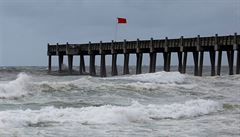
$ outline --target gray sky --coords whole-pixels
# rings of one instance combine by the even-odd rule
[[[134,40],[138,38],[142,39],[159,38],[163,38],[167,36],[170,38],[177,38],[182,35],[186,37],[194,37],[198,35],[205,36],[210,36],[216,33],[220,35],[228,35],[236,32],[240,35],[240,0],[0,0],[0,66],[30,66],[47,65],[47,57],[46,53],[47,47],[47,43],[63,43],[67,42],[72,43],[85,43],[89,41],[97,42],[101,40],[106,41],[111,41],[114,37],[116,21],[116,17],[123,17],[127,18],[128,24],[124,25],[119,25],[118,30],[118,40]],[[176,64],[176,58],[173,56],[173,64]],[[148,60],[146,57],[143,64],[147,64]],[[131,58],[131,63],[134,63],[135,59]],[[122,63],[122,58],[120,58],[118,63]],[[209,63],[208,58],[205,58],[207,64]],[[54,58],[54,63],[58,59]],[[109,59],[107,64],[111,64]],[[159,62],[161,60],[159,55]],[[76,58],[76,63],[78,62]]]

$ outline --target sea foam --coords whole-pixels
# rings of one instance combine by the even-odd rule
[[[113,88],[118,88],[130,90],[135,90],[139,91],[144,90],[156,90],[167,84],[169,88],[169,86],[177,86],[185,82],[186,78],[186,76],[177,72],[168,72],[160,71],[162,72],[150,73],[136,75],[118,76],[114,77],[104,78],[106,80],[117,80],[115,81],[121,80],[121,82],[119,83],[114,84]],[[186,85],[181,85],[184,86]]]
[[[98,78],[89,76],[85,76],[81,78],[75,80],[65,81],[37,81],[33,82],[32,77],[24,73],[20,73],[15,80],[0,84],[0,98],[14,99],[21,97],[26,96],[32,93],[34,96],[34,92],[46,92],[61,91],[65,92],[72,91],[78,91],[85,90],[83,91],[94,90],[110,90],[108,89],[114,90],[121,89],[137,91],[146,90],[156,90],[163,84],[175,84],[184,82],[185,78],[185,75],[183,75],[178,72],[155,72],[157,73],[152,73],[136,75],[120,76],[116,77],[102,78]]]
[[[160,71],[162,72],[150,73],[135,75],[122,76],[118,77],[108,78],[106,79],[116,79],[127,80],[131,80],[141,82],[147,82],[156,83],[165,84],[178,83],[182,83],[185,79],[185,75],[181,74],[178,72],[170,72]]]
[[[33,110],[29,109],[25,110],[12,110],[0,111],[0,127],[7,127],[12,126],[17,127],[37,125],[46,123],[47,124],[75,124],[120,124],[144,122],[150,122],[155,120],[168,119],[173,119],[186,118],[204,115],[211,113],[216,112],[222,109],[222,105],[217,102],[210,100],[196,99],[198,100],[190,100],[183,103],[177,103],[161,105],[149,104],[151,105],[144,105],[137,102],[133,101],[131,105],[127,106],[121,106],[105,105],[97,107],[91,106],[92,107],[74,108],[56,108],[52,106],[46,107],[39,110]]]
[[[30,84],[29,84],[31,80],[31,77],[28,75],[24,73],[20,73],[15,80],[5,83],[0,83],[0,98],[15,98],[23,96],[30,93]]]

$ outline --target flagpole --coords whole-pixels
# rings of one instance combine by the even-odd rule
[[[117,40],[117,35],[118,23],[116,19],[115,23],[116,21],[115,28],[115,33],[114,36],[115,34],[114,39],[115,43]]]

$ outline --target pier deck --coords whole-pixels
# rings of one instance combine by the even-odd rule
[[[100,77],[106,77],[106,66],[105,55],[112,55],[112,66],[111,75],[113,76],[118,75],[117,62],[117,54],[124,54],[123,74],[129,74],[129,54],[136,54],[136,74],[142,74],[142,65],[143,53],[149,54],[150,61],[149,62],[149,73],[152,73],[156,71],[156,63],[157,53],[162,53],[163,55],[164,63],[163,61],[164,71],[170,72],[171,60],[171,53],[176,52],[178,55],[178,70],[181,74],[186,72],[187,59],[188,53],[193,53],[194,69],[194,76],[202,76],[203,61],[204,57],[204,53],[208,52],[209,54],[211,66],[211,76],[220,75],[221,70],[222,56],[222,52],[226,52],[227,54],[229,70],[229,75],[233,75],[234,59],[234,53],[237,52],[236,63],[236,74],[240,74],[240,35],[234,34],[235,35],[221,36],[216,35],[211,37],[201,37],[199,36],[191,38],[185,38],[182,36],[177,39],[168,39],[167,37],[164,39],[157,39],[143,40],[129,41],[125,40],[121,42],[114,42],[116,41],[107,42],[91,43],[91,42],[83,44],[72,44],[68,43],[62,44],[48,44],[48,49],[47,53],[49,58],[48,61],[48,69],[50,73],[51,71],[52,56],[58,56],[59,72],[63,71],[62,70],[63,59],[66,55],[68,58],[68,70],[69,74],[73,74],[73,56],[79,56],[80,58],[79,74],[86,74],[84,56],[90,56],[89,67],[89,75],[96,76],[95,61],[95,56],[100,54]],[[217,70],[215,67],[216,53],[218,54],[217,63]]]

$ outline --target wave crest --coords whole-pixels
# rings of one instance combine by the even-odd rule
[[[31,77],[24,73],[19,73],[16,79],[16,80],[11,81],[7,83],[1,83],[0,86],[0,98],[16,98],[21,97],[25,95],[31,93],[29,92],[31,88],[29,82],[30,84],[31,78]]]
[[[181,74],[178,72],[170,72],[160,71],[162,72],[150,73],[136,75],[132,75],[119,77],[109,78],[105,78],[108,79],[116,79],[127,80],[131,80],[141,82],[148,82],[162,84],[167,84],[178,83],[182,83],[185,79],[185,75]]]
[[[154,104],[147,105],[143,105],[135,101],[129,106],[117,106],[107,105],[96,107],[70,108],[56,108],[52,106],[43,108],[39,110],[29,110],[31,109],[23,110],[9,110],[0,112],[0,127],[13,126],[28,126],[41,124],[48,123],[70,123],[93,124],[123,124],[135,122],[146,122],[154,120],[159,120],[169,118],[171,119],[186,118],[204,115],[214,112],[216,112],[222,109],[222,105],[215,101],[209,100],[197,99],[199,100],[191,100],[184,103],[177,103],[166,105],[152,105]]]
[[[176,83],[183,83],[185,79],[185,76],[177,72],[155,72],[157,73],[152,73],[136,75],[123,76],[104,78],[99,78],[87,77],[85,76],[81,78],[76,80],[66,81],[56,82],[58,81],[49,81],[33,82],[32,77],[24,73],[20,73],[15,80],[5,83],[0,84],[0,98],[15,99],[21,97],[23,97],[27,95],[34,94],[33,92],[49,92],[60,91],[64,92],[71,91],[77,91],[100,90],[107,90],[111,89],[117,90],[119,89],[137,91],[153,90],[157,90],[163,84],[169,84],[176,85]]]

